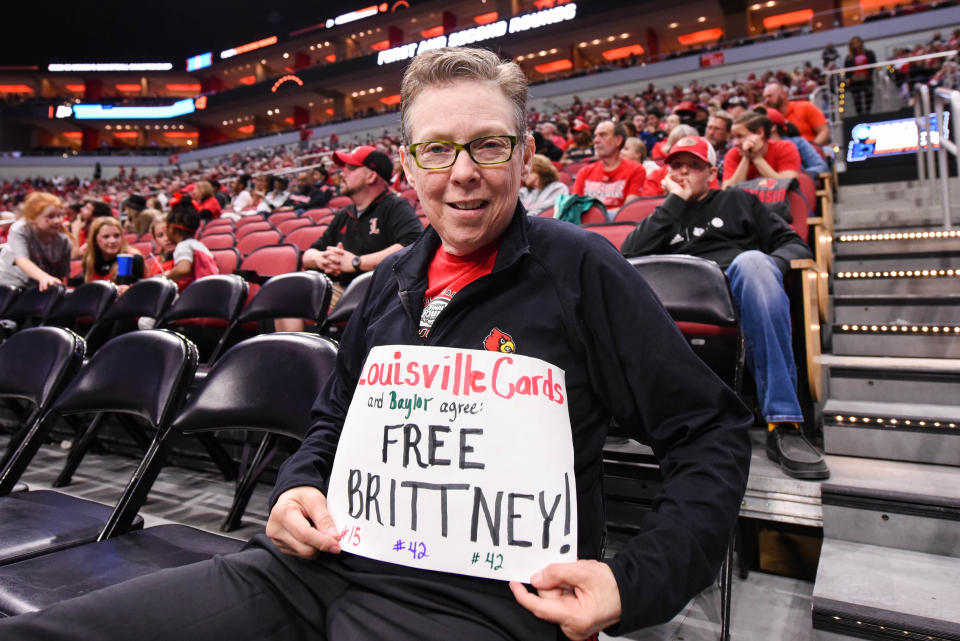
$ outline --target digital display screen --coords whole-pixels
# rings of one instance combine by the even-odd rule
[[[187,61],[187,71],[190,72],[211,66],[212,64],[212,52],[207,52],[188,58]]]
[[[868,122],[857,122],[851,127],[846,157],[848,162],[861,162],[872,159],[915,153],[926,143],[927,131],[921,131],[913,117],[888,120]],[[934,149],[938,148],[940,132],[935,114],[930,113],[930,140]],[[949,136],[949,112],[944,113],[944,134]]]
[[[100,104],[78,104],[73,106],[73,114],[76,119],[92,119],[111,120],[134,119],[163,119],[172,118],[189,114],[195,111],[194,100],[188,98],[176,102],[170,105],[156,106],[119,106]]]

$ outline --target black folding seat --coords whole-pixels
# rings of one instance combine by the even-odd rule
[[[61,299],[44,320],[45,325],[68,327],[82,334],[87,338],[97,331],[102,316],[116,300],[118,295],[118,288],[114,283],[104,280],[98,280],[83,284]]]
[[[159,465],[167,441],[175,434],[194,435],[231,427],[302,439],[310,425],[310,411],[317,393],[334,370],[337,351],[331,342],[315,335],[300,333],[278,333],[252,338],[233,347],[219,359],[199,388],[193,393],[170,428],[162,428],[136,474],[111,520],[123,524],[141,505]],[[63,600],[164,568],[175,567],[241,548],[242,542],[180,525],[161,525],[109,538],[120,531],[105,532],[98,541],[0,567],[0,614],[11,615],[38,610]]]
[[[48,287],[42,292],[35,286],[18,295],[3,313],[3,318],[17,323],[19,329],[39,325],[47,315],[57,304],[64,295],[65,289],[62,285],[58,284]]]
[[[52,414],[120,412],[136,416],[149,423],[157,434],[166,432],[189,388],[197,363],[196,347],[177,334],[160,329],[129,333],[111,340],[85,363],[73,379],[53,402],[35,431],[26,436],[0,474],[11,481],[16,480],[16,471],[24,469],[38,448]],[[0,565],[6,564],[119,534],[143,525],[137,514],[162,464],[164,452],[156,437],[119,501],[124,510],[113,510],[102,504],[50,491],[17,492],[0,498]],[[62,329],[43,328],[53,332],[68,332]]]
[[[366,272],[352,280],[346,288],[334,308],[329,314],[323,329],[324,334],[336,337],[340,335],[353,313],[360,305],[365,297],[373,276],[373,272]]]
[[[189,284],[157,323],[157,328],[168,328],[182,333],[196,343],[200,350],[202,362],[209,362],[212,355],[220,351],[227,338],[232,324],[236,319],[247,299],[248,285],[244,279],[234,274],[220,274],[201,278]]]
[[[16,299],[22,291],[20,288],[8,285],[0,285],[0,318],[3,318],[7,309]]]
[[[159,276],[141,280],[135,283],[104,312],[100,324],[100,331],[90,335],[88,339],[88,354],[92,354],[108,339],[123,333],[136,330],[138,318],[160,319],[178,296],[177,284],[170,280]]]

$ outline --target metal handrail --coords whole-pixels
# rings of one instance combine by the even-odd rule
[[[914,116],[918,129],[918,144],[917,163],[919,181],[929,189],[931,202],[935,202],[937,198],[937,190],[934,181],[934,172],[938,172],[939,196],[944,218],[944,228],[949,229],[951,225],[950,180],[947,155],[948,152],[957,157],[960,146],[960,133],[956,124],[960,115],[960,91],[954,89],[938,88],[933,91],[933,111],[937,125],[936,155],[938,168],[934,170],[934,143],[930,120],[931,106],[930,88],[925,84],[917,84],[914,90]],[[945,128],[945,107],[949,104],[951,124]],[[945,130],[953,132],[953,140],[947,135],[943,135]],[[927,132],[925,138],[922,132]]]

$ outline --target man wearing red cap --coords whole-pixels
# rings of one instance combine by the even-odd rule
[[[771,82],[766,85],[763,92],[763,101],[768,110],[776,110],[783,114],[787,121],[792,122],[798,129],[803,138],[820,147],[830,142],[830,130],[829,125],[823,113],[812,103],[808,101],[789,101],[787,90],[780,82]]]
[[[799,425],[803,420],[796,393],[797,375],[792,352],[790,307],[782,282],[793,258],[810,258],[810,249],[785,221],[769,211],[754,195],[738,189],[716,190],[709,187],[716,174],[716,150],[704,137],[690,136],[677,141],[664,161],[670,169],[662,184],[669,196],[627,238],[622,248],[625,256],[664,254],[688,254],[713,260],[724,268],[740,310],[748,363],[756,383],[760,410],[768,424],[767,455],[789,475],[803,479],[822,479],[830,475],[822,457],[805,438]]]
[[[582,169],[578,172],[572,193],[595,198],[603,203],[608,213],[614,213],[625,204],[639,197],[646,177],[646,172],[641,164],[621,157],[621,152],[627,137],[623,124],[615,124],[611,121],[604,121],[596,126],[594,137],[594,149],[598,160]]]
[[[412,207],[407,200],[389,192],[388,186],[392,173],[392,163],[386,154],[370,146],[360,146],[352,152],[335,151],[333,155],[335,163],[342,168],[341,195],[350,197],[356,205],[338,211],[324,234],[303,255],[303,267],[322,270],[335,281],[332,304],[336,303],[346,286],[360,273],[373,270],[386,257],[414,241],[422,231],[422,227]]]

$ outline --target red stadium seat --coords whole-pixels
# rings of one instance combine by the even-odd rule
[[[221,249],[210,249],[215,261],[221,274],[227,274],[234,273],[238,268],[241,261],[241,257],[239,251],[233,247]]]
[[[617,213],[614,219],[615,222],[633,221],[638,222],[650,215],[656,207],[664,201],[665,197],[661,196],[655,196],[651,197],[645,197],[637,199],[623,206]]]
[[[312,225],[312,220],[305,218],[297,218],[281,221],[277,226],[277,228],[280,233],[285,235],[298,228]]]
[[[242,256],[245,257],[258,248],[279,243],[281,239],[280,233],[275,229],[255,231],[248,234],[237,241],[236,247]]]
[[[319,208],[305,211],[302,216],[309,218],[315,223],[325,222],[331,220],[334,214],[333,210],[329,208]]]
[[[349,197],[345,196],[339,196],[332,198],[329,202],[329,207],[335,210],[350,206],[354,202]]]
[[[564,170],[572,176],[575,177],[581,168],[589,164],[594,161],[583,161],[581,162],[575,162],[565,166]]]
[[[235,233],[238,240],[239,240],[252,232],[275,229],[267,220],[261,220],[248,223],[242,226],[238,226]]]
[[[202,231],[199,236],[201,238],[205,236],[213,234],[230,232],[231,234],[234,230],[234,226],[233,222],[227,219],[221,219],[223,218],[211,221],[203,227]]]
[[[316,240],[320,238],[327,229],[328,225],[313,225],[311,226],[298,228],[284,236],[284,242],[295,245],[303,252],[310,248]]]
[[[296,219],[298,216],[296,212],[290,211],[282,211],[270,215],[267,219],[272,225],[277,226],[282,222],[292,219]]]
[[[250,295],[255,294],[263,283],[271,277],[282,274],[299,271],[301,266],[301,251],[293,244],[273,244],[263,246],[245,256],[239,267],[238,273],[244,277],[250,284]]]
[[[401,192],[400,196],[406,199],[411,205],[415,205],[419,200],[417,192],[413,189],[408,189]]]
[[[152,233],[151,232],[147,232],[142,235],[141,235],[139,240],[142,241],[154,241],[154,238]]]
[[[233,248],[237,245],[237,241],[233,233],[219,233],[205,236],[200,239],[200,242],[204,244],[210,250]]]
[[[584,228],[592,232],[600,234],[606,238],[619,250],[622,248],[623,243],[628,235],[636,228],[636,222],[616,222],[585,225]]]
[[[553,207],[549,207],[541,212],[541,213],[537,215],[540,217],[544,217],[553,218],[555,213],[555,211]]]
[[[593,206],[581,216],[581,224],[606,223],[607,221],[605,212],[600,208],[596,206]]]
[[[235,224],[236,227],[239,228],[248,224],[265,221],[267,219],[261,214],[254,214],[250,215],[245,215],[238,220]]]
[[[138,233],[128,232],[124,234],[124,238],[126,242],[131,244],[137,242],[139,239]]]
[[[146,257],[152,254],[154,250],[154,243],[150,241],[139,241],[135,242],[129,243],[131,248],[135,249],[141,253],[145,257]]]
[[[563,170],[558,172],[558,177],[559,181],[568,186],[572,186],[574,182],[574,179],[572,175]]]
[[[83,276],[83,270],[82,259],[79,258],[70,260],[70,267],[69,278],[75,278]]]

